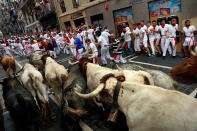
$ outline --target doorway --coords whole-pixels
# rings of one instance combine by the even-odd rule
[[[79,18],[81,19],[74,20],[75,26],[77,27],[81,26],[85,24],[85,22],[84,18]]]

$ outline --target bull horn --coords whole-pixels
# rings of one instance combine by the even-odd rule
[[[96,56],[97,55],[93,54],[89,57],[87,58],[92,59],[96,57]]]
[[[70,59],[68,59],[68,64],[71,66],[75,65],[79,63],[79,61],[73,62],[72,63]]]
[[[116,64],[116,66],[121,75],[124,75],[124,73],[122,69]]]
[[[77,91],[73,91],[80,97],[86,99],[96,97],[98,94],[99,96],[99,94],[104,88],[104,83],[100,83],[102,84],[98,84],[100,85],[92,92],[88,94],[84,94],[78,93]],[[78,86],[77,84],[76,86]]]

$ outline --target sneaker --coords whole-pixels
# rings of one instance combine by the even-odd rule
[[[119,63],[121,61],[117,60],[114,60],[115,63]]]

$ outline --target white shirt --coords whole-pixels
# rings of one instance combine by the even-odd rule
[[[147,36],[146,32],[144,28],[141,28],[140,31],[140,38],[142,38],[142,34],[144,33],[144,36],[143,40],[147,40]]]
[[[88,37],[93,37],[94,29],[89,29],[87,31],[88,33]]]
[[[33,50],[35,51],[39,51],[40,49],[38,45],[38,43],[35,43],[31,45]]]
[[[139,36],[140,30],[137,28],[133,30],[134,35],[135,37],[135,39],[139,39]]]
[[[70,46],[74,46],[74,41],[75,41],[73,37],[70,39]]]
[[[23,50],[24,48],[21,43],[18,43],[18,46],[20,50]]]
[[[168,33],[169,37],[176,37],[176,32],[178,29],[178,24],[177,24],[174,26],[173,27],[170,23],[165,29],[166,32],[167,30],[167,35]]]
[[[48,34],[44,34],[44,38],[47,39],[48,38]]]
[[[101,35],[105,40],[107,43],[108,44],[109,44],[109,40],[110,34],[108,32],[104,31],[101,33]]]
[[[165,24],[164,29],[161,24],[159,27],[160,32],[161,30],[161,35],[164,36],[165,36],[165,29],[168,25],[169,24]]]
[[[77,33],[77,38],[79,38],[82,42],[82,38],[80,33]]]
[[[148,29],[146,25],[145,25],[142,27],[141,28],[146,31]]]
[[[64,38],[59,36],[56,41],[58,43],[64,43]]]
[[[184,31],[186,37],[193,36],[194,36],[193,30],[194,32],[196,30],[195,26],[192,25],[190,26],[187,28],[188,27],[183,27],[183,31]],[[192,32],[192,33],[191,34],[191,32]]]
[[[128,29],[130,30],[126,29],[127,31],[126,32],[121,34],[122,37],[123,35],[126,42],[131,41],[131,34],[130,29]]]
[[[153,30],[153,26],[152,25],[149,27],[148,28],[149,39],[155,39],[155,36]]]
[[[102,35],[98,37],[98,42],[101,42],[101,48],[104,47],[106,47],[104,46],[108,44],[105,39],[104,39]]]
[[[89,51],[91,49],[93,49],[93,53],[98,54],[98,51],[96,46],[93,42],[89,44],[88,47]]]
[[[160,38],[160,33],[154,32],[154,36],[157,38]],[[155,31],[159,31],[159,26],[157,25],[156,24]]]

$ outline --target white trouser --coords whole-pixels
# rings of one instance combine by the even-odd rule
[[[139,38],[135,38],[134,45],[135,52],[136,51],[141,51],[140,44],[140,39]]]
[[[126,63],[126,59],[125,61],[124,58],[123,59],[122,54],[118,54],[115,60],[113,60],[117,63],[120,63],[118,62],[122,63]]]
[[[108,48],[106,47],[101,47],[101,56],[102,64],[107,64],[107,59],[106,61],[107,55]]]
[[[164,52],[166,39],[166,36],[162,36],[161,39],[161,46],[162,52]],[[171,46],[169,46],[168,49],[169,54],[171,55],[172,53]]]
[[[88,38],[89,38],[91,42],[95,42],[94,36],[88,36]]]
[[[113,60],[114,59],[110,56],[109,47],[105,47],[107,48],[107,54],[106,55],[107,59]]]
[[[154,43],[155,37],[151,38],[149,38],[150,45],[151,49],[153,55],[155,55],[155,48]]]
[[[76,51],[76,56],[77,60],[81,59],[83,55],[83,48],[79,49]]]
[[[50,56],[53,56],[53,54],[55,58],[56,56],[56,55],[55,51],[49,51]]]
[[[166,38],[165,47],[163,52],[163,56],[166,56],[167,49],[170,47],[170,42],[172,46],[172,56],[176,56],[176,44],[175,46],[176,43],[174,38]]]
[[[159,43],[161,38],[162,37],[159,36],[155,37],[155,43],[153,44],[159,45]]]
[[[93,57],[93,62],[94,64],[98,64],[98,52],[95,52],[95,56],[96,55],[94,59]]]
[[[64,48],[64,54],[65,52],[68,56],[69,52],[69,46],[67,44]]]
[[[76,48],[71,48],[71,47],[70,45],[70,50],[73,56],[76,57]]]
[[[58,56],[60,53],[59,48],[57,47],[55,47],[54,50]]]
[[[190,37],[185,37],[185,42],[184,40],[183,46],[190,46],[194,45],[195,41],[194,42],[194,37],[192,36]]]
[[[83,46],[87,52],[88,48],[87,43],[84,41],[83,42]]]
[[[4,50],[5,50],[5,54],[9,55],[9,56],[13,57],[13,56],[10,52],[10,48],[9,47],[5,47]]]

